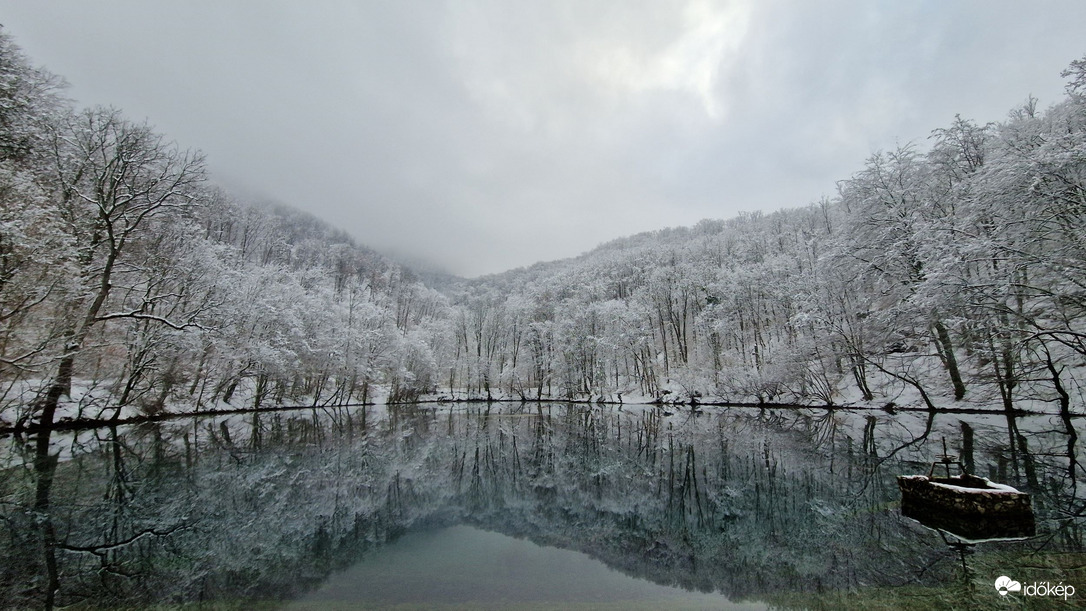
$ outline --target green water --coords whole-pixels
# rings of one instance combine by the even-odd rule
[[[437,530],[410,534],[384,549],[332,576],[316,590],[285,606],[286,610],[319,609],[341,609],[398,606],[485,608],[491,609],[529,608],[702,609],[766,610],[765,604],[734,604],[719,594],[705,594],[657,584],[625,575],[582,553],[538,545],[530,541],[461,525]]]

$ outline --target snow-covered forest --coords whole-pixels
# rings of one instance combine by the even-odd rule
[[[1064,409],[1084,402],[1086,363],[1086,57],[1066,68],[1067,97],[1045,109],[1030,97],[998,124],[958,118],[923,141],[876,153],[830,197],[812,205],[648,233],[613,241],[579,257],[471,280],[430,282],[306,214],[287,208],[241,202],[207,180],[204,159],[114,108],[77,108],[65,99],[62,79],[34,66],[5,32],[0,32],[0,419],[3,425],[52,424],[59,418],[105,419],[211,409],[457,398],[569,399],[573,400],[905,404],[934,408],[967,404],[1007,409],[1042,400]]]

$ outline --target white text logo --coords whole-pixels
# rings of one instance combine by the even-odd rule
[[[1037,597],[1043,597],[1052,596],[1061,597],[1065,600],[1075,594],[1075,588],[1071,585],[1066,585],[1061,582],[1054,585],[1049,582],[1035,582],[1025,586],[1007,576],[1001,576],[995,580],[995,588],[1002,597],[1014,592],[1021,592],[1024,596]]]

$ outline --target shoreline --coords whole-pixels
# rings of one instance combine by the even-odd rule
[[[464,404],[519,403],[560,403],[572,405],[594,405],[619,406],[630,405],[654,407],[659,409],[672,408],[686,408],[695,413],[703,408],[782,409],[794,410],[807,409],[834,411],[880,411],[892,415],[897,412],[926,412],[944,414],[980,414],[1021,416],[1040,415],[1060,416],[1059,412],[1054,412],[1019,409],[1010,410],[954,407],[931,409],[927,407],[820,404],[727,402],[664,402],[626,403],[617,401],[552,399],[525,399],[448,398],[394,403],[354,403],[335,405],[290,405],[270,407],[225,409],[212,409],[189,412],[170,412],[113,419],[87,418],[58,420],[48,427],[42,427],[33,422],[21,425],[4,423],[0,424],[0,437],[44,431],[88,430],[206,416],[220,416],[306,410],[323,410],[383,405],[387,407]],[[1071,418],[1086,417],[1086,414],[1070,414]]]

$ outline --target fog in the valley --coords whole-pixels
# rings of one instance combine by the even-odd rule
[[[612,2],[228,2],[54,1],[43,3],[0,1],[0,20],[32,58],[72,83],[67,93],[81,104],[113,104],[187,146],[205,151],[215,180],[316,214],[372,247],[469,277],[579,254],[611,238],[750,211],[802,206],[836,192],[835,182],[851,173],[874,151],[925,139],[957,114],[981,123],[998,120],[1032,93],[1044,109],[1062,96],[1060,69],[1079,56],[1086,6],[1079,2],[910,3],[737,1]]]

